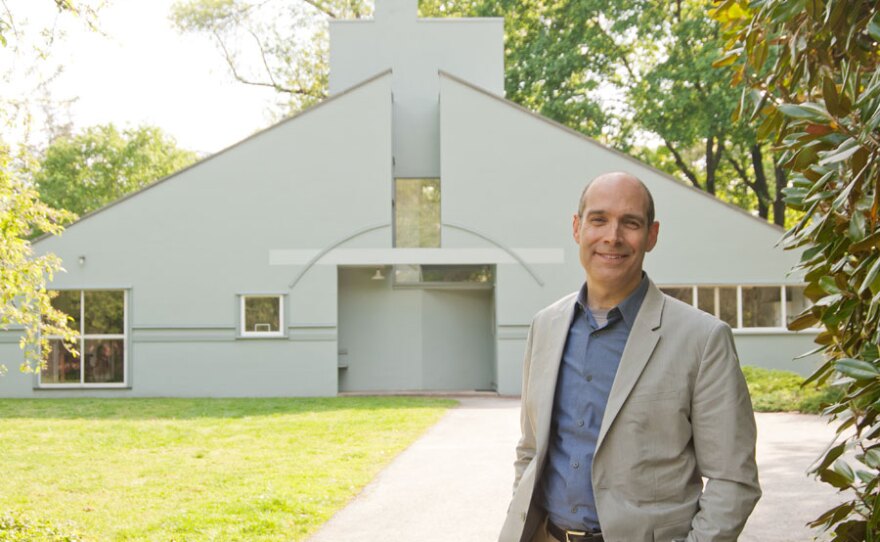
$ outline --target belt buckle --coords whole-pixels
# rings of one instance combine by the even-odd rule
[[[565,541],[563,542],[572,542],[570,536],[581,537],[586,537],[587,533],[586,531],[580,531],[566,530],[565,533]]]

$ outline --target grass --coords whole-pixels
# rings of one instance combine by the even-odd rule
[[[794,372],[765,369],[751,366],[744,366],[743,370],[752,399],[754,410],[758,412],[799,412],[815,414],[820,413],[825,405],[834,401],[842,395],[839,389],[828,386],[820,388],[814,386],[800,387],[805,379]]]
[[[77,540],[96,541],[154,540],[159,541],[278,541],[303,540],[350,500],[378,471],[453,405],[454,401],[422,398],[382,398],[276,399],[0,400],[0,520],[6,513],[9,525],[50,525],[49,532],[61,525]],[[15,538],[14,531],[0,522],[0,540],[61,540],[65,538]]]

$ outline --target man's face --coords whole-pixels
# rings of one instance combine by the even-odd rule
[[[584,207],[582,215],[575,215],[573,222],[573,235],[580,248],[580,261],[587,275],[589,289],[595,288],[606,294],[628,294],[636,288],[640,281],[645,253],[651,251],[657,242],[659,225],[656,221],[649,225],[647,215],[648,200],[644,188],[634,179],[625,175],[615,174],[597,178],[590,186],[584,196]]]

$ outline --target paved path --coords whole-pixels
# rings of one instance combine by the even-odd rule
[[[511,493],[514,446],[518,437],[519,400],[493,397],[465,397],[458,408],[452,409],[420,439],[401,454],[346,507],[334,516],[308,542],[392,542],[412,540],[423,542],[491,542],[497,539]],[[744,542],[800,542],[813,539],[814,533],[803,525],[839,500],[834,489],[805,476],[805,471],[833,436],[833,428],[815,416],[791,414],[758,414],[758,461],[764,494],[740,539]]]

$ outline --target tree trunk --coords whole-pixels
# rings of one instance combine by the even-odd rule
[[[769,204],[770,200],[768,184],[763,164],[763,158],[761,148],[759,144],[753,144],[750,150],[753,168],[755,175],[755,181],[750,186],[756,194],[758,201],[758,213],[761,218],[768,219],[769,215]]]
[[[775,179],[775,196],[773,204],[773,213],[774,223],[784,228],[785,226],[785,212],[786,206],[783,197],[783,190],[787,185],[787,178],[785,170],[777,165],[774,167]]]
[[[715,142],[716,140],[715,136],[709,136],[706,140],[706,176],[705,191],[715,197],[716,191],[716,172],[720,163],[721,158],[723,154],[723,145],[719,137],[719,143],[716,148]]]

